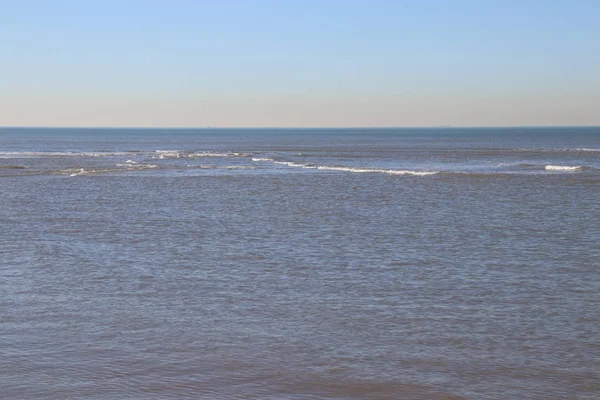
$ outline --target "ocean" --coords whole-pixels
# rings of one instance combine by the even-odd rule
[[[349,399],[598,399],[600,388],[600,128],[292,129],[70,129],[0,128],[0,399]]]

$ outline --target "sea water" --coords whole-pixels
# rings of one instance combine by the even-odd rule
[[[0,140],[0,399],[597,399],[600,388],[600,128],[408,129],[194,129],[48,129],[2,128]]]

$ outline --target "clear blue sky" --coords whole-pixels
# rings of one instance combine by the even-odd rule
[[[495,1],[481,0],[278,0],[64,1],[0,0],[0,126],[405,126],[600,125],[600,0]]]

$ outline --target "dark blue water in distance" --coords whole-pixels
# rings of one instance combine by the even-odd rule
[[[600,128],[247,130],[30,129],[2,128],[0,138],[0,399],[474,399],[598,399],[600,388]]]

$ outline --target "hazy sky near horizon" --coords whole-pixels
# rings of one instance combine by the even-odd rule
[[[182,0],[160,1],[0,0],[0,126],[53,126],[228,127],[439,126],[600,125],[600,0],[505,0],[278,0]]]

